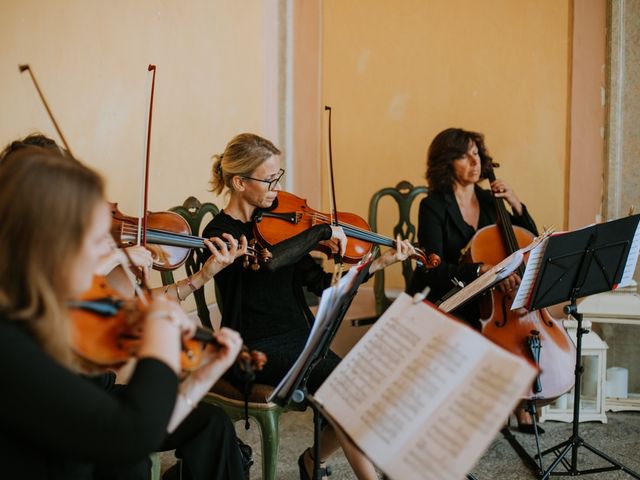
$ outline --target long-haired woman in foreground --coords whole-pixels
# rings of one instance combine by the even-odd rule
[[[0,339],[0,366],[3,382],[11,389],[0,396],[0,456],[6,478],[73,479],[101,478],[99,472],[112,471],[108,478],[125,478],[130,468],[137,472],[137,468],[187,416],[198,401],[236,358],[241,342],[239,335],[224,328],[217,336],[223,348],[204,352],[210,361],[179,387],[181,338],[192,334],[194,326],[177,304],[162,296],[152,299],[142,322],[143,335],[138,353],[139,360],[129,384],[113,391],[78,374],[71,343],[68,303],[89,289],[97,267],[111,249],[109,210],[103,196],[103,183],[98,175],[78,162],[39,147],[26,147],[5,157],[0,165]]]

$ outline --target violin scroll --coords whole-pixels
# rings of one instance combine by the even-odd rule
[[[425,269],[432,269],[437,267],[440,265],[441,261],[440,257],[436,254],[432,253],[428,255],[420,248],[414,247],[416,253],[410,257],[415,259],[418,268]]]
[[[266,248],[260,246],[255,238],[249,241],[249,245],[247,251],[248,252],[244,257],[243,263],[243,267],[246,269],[250,268],[254,271],[260,270],[260,265],[265,263],[269,261],[273,256],[271,252]]]

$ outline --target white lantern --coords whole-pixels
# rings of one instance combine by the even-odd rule
[[[607,344],[594,332],[590,330],[591,322],[583,319],[582,327],[590,331],[582,336],[582,362],[583,370],[581,381],[580,413],[579,422],[592,421],[599,421],[607,424],[607,418],[605,412],[605,389]],[[553,403],[541,409],[540,419],[541,423],[547,420],[569,422],[573,421],[574,389],[560,397]],[[572,319],[563,321],[571,340],[576,344],[576,333],[578,322]]]

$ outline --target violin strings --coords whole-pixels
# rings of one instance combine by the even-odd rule
[[[147,240],[151,243],[160,242],[158,243],[173,242],[173,246],[195,248],[201,248],[205,247],[203,238],[182,233],[176,232],[170,232],[147,228]],[[137,227],[133,226],[134,225],[123,224],[122,230],[122,234],[136,236],[137,234]],[[255,253],[257,249],[247,246],[247,252]],[[230,247],[230,243],[225,241],[226,247]],[[180,243],[179,245],[175,245],[175,243]]]
[[[382,244],[388,246],[395,246],[395,241],[390,238],[362,228],[339,221],[338,224],[353,235],[350,236],[358,236],[357,238],[374,243]],[[330,216],[319,213],[309,213],[305,212],[303,215],[312,217],[313,220],[320,220],[330,224],[331,221]]]

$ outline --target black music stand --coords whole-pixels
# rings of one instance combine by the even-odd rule
[[[582,315],[577,310],[576,299],[582,297],[615,289],[619,283],[632,275],[636,265],[640,240],[637,235],[640,214],[559,235],[551,236],[548,240],[527,308],[534,310],[570,300],[564,311],[577,320],[577,330],[573,425],[572,434],[569,439],[536,455],[541,460],[542,456],[553,453],[557,456],[547,470],[540,472],[540,480],[545,480],[552,476],[575,476],[617,470],[621,470],[639,480],[640,475],[589,444],[579,434],[579,425],[582,364],[581,357],[582,335],[589,331],[582,328]],[[608,462],[611,466],[582,470],[578,470],[577,455],[579,447],[584,447]],[[553,472],[561,462],[567,472]],[[571,463],[564,459],[571,451]]]
[[[275,389],[270,399],[280,404],[285,405],[292,402],[301,406],[309,405],[312,409],[314,414],[314,467],[313,480],[320,480],[321,476],[320,457],[320,436],[323,416],[314,402],[308,400],[309,395],[306,387],[309,375],[318,362],[325,357],[336,334],[360,285],[368,278],[371,260],[359,267],[352,268],[359,268],[352,282],[345,290],[331,299],[331,306],[327,313],[327,317],[314,340],[314,344],[311,351],[301,353],[303,363],[297,370],[297,375],[286,386],[282,383]]]

